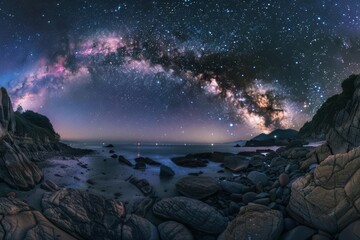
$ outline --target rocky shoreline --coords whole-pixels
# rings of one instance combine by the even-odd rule
[[[281,147],[277,151],[257,152],[247,152],[236,154],[215,152],[188,155],[186,165],[190,162],[216,161],[224,175],[215,177],[206,172],[179,177],[174,186],[175,191],[171,196],[161,197],[160,190],[150,185],[149,181],[132,176],[127,181],[137,188],[143,197],[129,205],[128,202],[93,194],[91,189],[97,184],[88,182],[90,188],[84,190],[59,187],[55,182],[45,179],[41,182],[41,188],[46,191],[38,198],[40,209],[31,210],[30,206],[16,198],[17,191],[7,197],[0,198],[0,206],[7,205],[6,209],[20,209],[13,212],[0,211],[0,215],[6,216],[0,222],[5,236],[12,236],[11,239],[219,239],[297,239],[345,239],[340,236],[354,234],[349,226],[356,218],[356,186],[353,187],[354,194],[352,209],[340,202],[344,208],[336,207],[340,212],[347,211],[346,217],[338,226],[335,220],[320,214],[314,204],[318,202],[320,206],[328,207],[322,199],[334,196],[333,190],[324,190],[332,193],[318,193],[313,190],[322,185],[330,167],[335,162],[342,162],[343,169],[338,173],[343,177],[345,170],[349,177],[344,180],[344,191],[349,191],[345,186],[352,187],[347,182],[355,184],[356,180],[344,166],[345,161],[351,163],[349,168],[356,169],[353,164],[360,154],[358,149],[342,155],[330,156],[316,168],[308,164],[323,146],[319,148],[309,147]],[[159,168],[168,167],[149,158],[126,160],[131,163],[146,161],[145,165],[151,164]],[[10,221],[16,221],[28,214],[34,222],[31,228]],[[312,203],[313,209],[303,208],[309,206],[307,196],[315,192],[316,197]],[[122,161],[118,162],[121,167],[132,169],[136,167],[121,163],[125,157],[121,156]],[[174,178],[171,174],[165,176],[160,170],[159,178]],[[126,192],[122,192],[122,199],[127,199]],[[110,160],[112,154],[117,154],[115,150],[108,154]],[[64,238],[55,238],[53,232]],[[15,228],[5,227],[16,224]],[[43,219],[36,224],[38,218]],[[133,201],[129,196],[128,201]]]
[[[44,129],[24,124],[21,136],[15,134],[14,114],[6,91],[2,90],[3,103],[0,107],[2,140],[0,146],[0,177],[11,189],[0,196],[0,239],[163,239],[229,240],[234,239],[330,240],[334,239],[345,240],[360,239],[360,155],[359,130],[360,77],[349,77],[343,86],[347,102],[331,114],[315,136],[326,135],[326,142],[318,147],[303,146],[304,141],[291,140],[287,145],[276,150],[234,153],[210,152],[175,157],[170,160],[182,169],[189,169],[186,174],[180,174],[169,166],[170,162],[160,162],[145,156],[134,159],[127,159],[111,145],[104,149],[102,155],[98,153],[92,167],[82,156],[90,151],[73,149],[57,141],[57,136],[50,125]],[[309,136],[308,130],[321,123],[322,116],[315,115],[312,121],[300,130],[300,134]],[[160,184],[154,186],[148,178],[149,167],[159,169],[157,178],[161,179]],[[62,160],[45,160],[50,156],[61,156]],[[78,183],[85,187],[68,187],[70,183]],[[328,101],[318,114],[322,115]],[[92,176],[102,180],[102,186]],[[119,176],[118,168],[125,174]],[[216,172],[209,168],[216,165]]]

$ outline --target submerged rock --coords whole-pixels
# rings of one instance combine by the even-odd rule
[[[133,164],[123,156],[121,154],[118,158],[119,163],[122,163],[131,167],[133,166]]]
[[[147,157],[137,157],[139,158],[135,158],[135,162],[138,163],[143,163],[149,165],[155,166],[159,166],[162,164],[160,163],[155,161]]]
[[[165,177],[163,178],[170,177],[171,177],[175,175],[175,173],[170,167],[163,165],[161,165],[160,168],[160,177]]]
[[[153,210],[154,214],[164,218],[174,220],[187,225],[194,229],[201,231],[206,233],[217,234],[221,233],[226,227],[228,222],[227,218],[226,218],[215,209],[207,204],[198,200],[193,199],[185,197],[173,197],[160,200],[154,205]]]

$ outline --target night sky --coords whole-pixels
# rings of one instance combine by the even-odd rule
[[[82,1],[78,0],[0,0],[0,84],[8,89],[15,108],[20,104],[25,109],[30,109],[48,116],[63,139],[85,139],[166,142],[219,142],[246,139],[260,132],[267,132],[276,128],[300,128],[304,122],[310,119],[322,103],[330,96],[341,91],[340,82],[351,74],[360,72],[360,5],[358,0],[337,1],[311,0],[260,0],[243,1],[237,0],[184,0],[180,1],[140,0],[117,1],[113,0]]]

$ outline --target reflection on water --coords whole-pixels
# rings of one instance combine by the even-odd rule
[[[232,144],[196,145],[190,145],[122,144],[112,143],[115,148],[104,148],[108,143],[91,143],[72,142],[66,143],[73,147],[93,149],[97,153],[76,159],[56,159],[48,160],[40,164],[44,172],[45,179],[49,179],[57,183],[62,187],[66,187],[86,189],[109,198],[114,197],[114,194],[119,192],[123,195],[118,199],[127,200],[143,196],[138,189],[125,180],[132,176],[147,179],[156,191],[157,195],[164,197],[176,195],[176,190],[174,186],[178,179],[191,173],[203,172],[203,175],[208,175],[218,179],[221,177],[228,177],[233,175],[228,171],[222,172],[221,163],[209,162],[206,167],[196,168],[189,168],[178,166],[171,161],[172,157],[185,155],[190,153],[213,152],[224,152],[237,153],[241,151],[254,151],[260,149],[276,149],[276,147],[264,147],[260,148],[248,147],[235,148]],[[154,160],[172,168],[175,173],[175,177],[168,179],[163,179],[159,177],[160,168],[157,166],[151,166],[147,165],[145,171],[137,170],[123,164],[119,163],[117,159],[111,158],[110,150],[114,150],[117,155],[122,155],[135,165],[135,158],[140,156],[152,158]],[[89,184],[88,179],[91,179],[95,184]]]

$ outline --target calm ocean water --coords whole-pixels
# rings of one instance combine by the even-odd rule
[[[127,158],[132,159],[142,156],[143,157],[147,157],[164,160],[173,157],[177,156],[181,156],[192,153],[215,152],[225,152],[237,154],[237,153],[245,151],[254,151],[258,150],[269,149],[276,150],[278,147],[234,147],[235,143],[217,144],[142,144],[138,143],[132,144],[128,144],[109,142],[85,142],[65,141],[63,142],[73,147],[82,148],[86,148],[95,150],[99,152],[107,152],[111,149],[103,147],[111,143],[114,145],[114,150],[118,155],[122,155]]]

